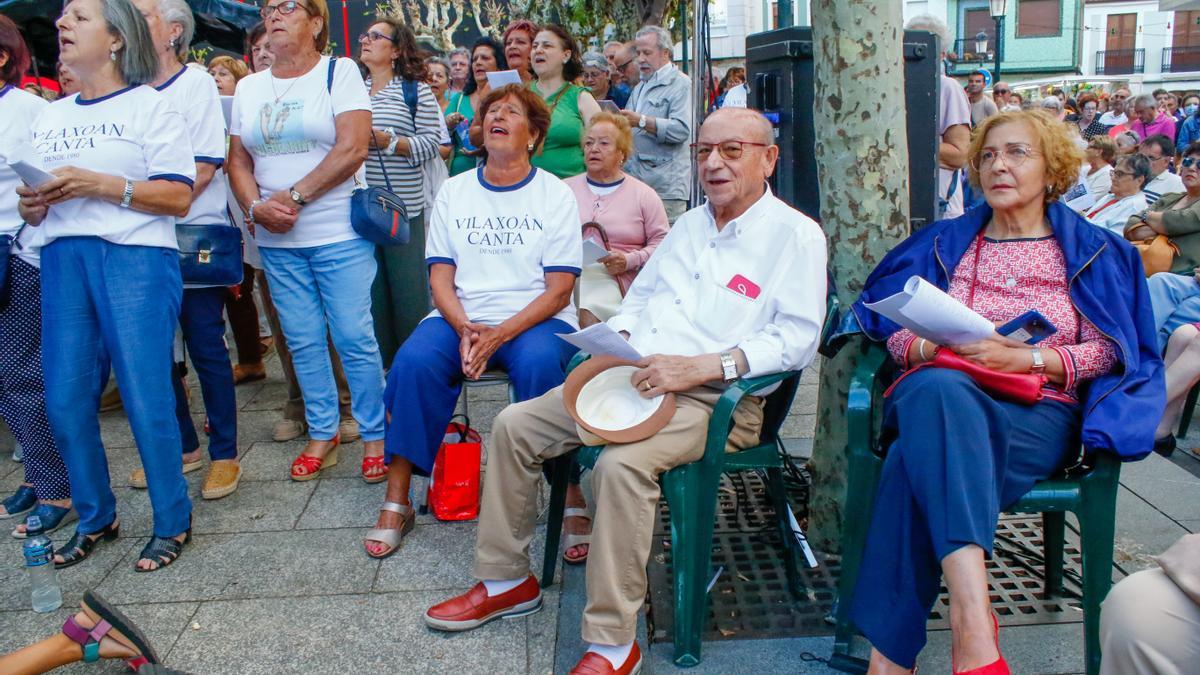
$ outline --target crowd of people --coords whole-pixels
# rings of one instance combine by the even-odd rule
[[[423,621],[434,630],[461,631],[540,609],[543,594],[528,560],[544,464],[586,442],[564,404],[563,381],[575,348],[557,335],[603,322],[645,356],[629,383],[646,399],[674,393],[676,411],[660,431],[639,441],[609,444],[594,466],[590,509],[574,472],[568,496],[566,562],[587,563],[586,650],[572,673],[635,673],[642,665],[636,634],[663,471],[700,459],[710,415],[724,388],[740,378],[800,370],[814,359],[826,312],[826,241],[820,225],[774,196],[768,184],[779,154],[770,121],[746,105],[745,70],[727,72],[701,128],[694,130],[689,79],[673,65],[670,32],[654,25],[588,54],[566,28],[523,20],[443,56],[425,53],[405,23],[380,15],[358,38],[358,59],[329,56],[329,9],[325,0],[266,0],[244,61],[221,55],[205,65],[186,63],[195,21],[186,0],[69,0],[58,23],[63,97],[50,104],[20,86],[31,59],[15,24],[0,16],[0,140],[54,176],[34,186],[0,166],[0,230],[12,247],[0,312],[0,412],[24,449],[24,481],[0,506],[18,538],[75,524],[74,534],[53,553],[57,568],[81,564],[120,531],[97,414],[111,379],[128,416],[142,465],[129,482],[149,490],[154,530],[134,564],[145,573],[176,563],[192,539],[191,504],[184,473],[206,469],[200,496],[217,500],[238,490],[236,385],[265,377],[264,356],[277,350],[289,393],[272,438],[308,439],[289,469],[293,481],[312,481],[337,462],[340,445],[362,440],[361,480],[386,484],[383,504],[362,545],[372,559],[396,555],[416,526],[411,479],[430,474],[465,382],[504,370],[515,401],[495,418],[469,591],[427,608]],[[925,623],[943,577],[950,593],[954,672],[1008,673],[987,598],[986,566],[999,513],[1033,485],[1076,460],[1080,446],[1133,458],[1170,448],[1183,400],[1200,376],[1200,228],[1200,141],[1177,146],[1183,134],[1168,96],[1048,97],[1027,112],[1003,82],[986,98],[981,74],[962,87],[944,78],[940,99],[939,220],[895,247],[872,273],[852,311],[863,333],[884,343],[903,373],[886,397],[884,422],[890,441],[851,614],[872,645],[872,673],[909,672],[925,640]],[[999,325],[1033,306],[1058,329],[1037,345],[999,336],[969,344],[937,345],[869,310],[865,303],[899,291],[916,274]],[[177,227],[241,228],[241,282],[233,286],[198,283],[180,262]],[[147,652],[124,627],[87,636],[99,618],[125,621],[92,597],[56,649],[64,659],[105,641],[114,657]],[[353,201],[363,186],[386,188],[399,201],[392,227],[410,232],[407,246],[377,246],[359,234]],[[949,354],[978,368],[1041,376],[1035,402],[1014,403],[947,363]],[[747,395],[733,413],[729,450],[758,442],[765,398]],[[190,360],[205,404],[208,462],[204,461],[184,383]],[[948,33],[937,19],[918,17],[908,27]],[[707,201],[688,209],[693,171]],[[512,70],[518,82],[493,87],[488,74]],[[595,261],[583,259],[585,238],[605,249]],[[227,316],[237,363],[225,343]]]

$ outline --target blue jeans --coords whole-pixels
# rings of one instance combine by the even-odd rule
[[[389,464],[396,455],[412,461],[417,474],[429,475],[461,392],[463,376],[458,334],[442,317],[431,317],[421,322],[400,348],[388,373],[386,399],[391,415],[385,442],[385,457]],[[488,368],[499,368],[507,373],[518,402],[536,398],[564,382],[566,366],[577,349],[554,334],[575,332],[570,325],[559,319],[548,319],[528,329],[500,347],[489,361]]]
[[[304,399],[306,420],[313,440],[330,440],[337,434],[339,420],[338,395],[327,345],[327,331],[341,359],[351,394],[351,410],[365,442],[384,438],[383,370],[371,314],[371,287],[376,274],[375,245],[361,238],[328,245],[303,248],[259,248],[274,302],[293,361],[297,379]]]
[[[1200,285],[1193,276],[1166,272],[1152,275],[1147,281],[1158,340],[1160,353],[1165,350],[1169,337],[1176,329],[1185,324],[1200,322]]]
[[[97,411],[102,388],[101,355],[107,352],[121,387],[121,394],[146,475],[153,512],[154,534],[160,537],[175,537],[190,527],[191,505],[182,471],[179,429],[173,414],[172,361],[173,336],[180,309],[182,286],[176,251],[167,248],[117,245],[95,237],[69,237],[55,240],[42,250],[42,311],[43,355],[47,408],[54,438],[68,469],[81,533],[94,534],[116,518],[115,498],[110,487],[108,463],[101,440]]]
[[[197,374],[210,427],[208,451],[212,461],[237,459],[237,411],[232,368],[224,338],[225,328],[223,313],[227,289],[222,287],[184,289],[180,319],[180,324],[187,351]],[[182,441],[182,452],[187,453],[196,450],[200,445],[179,377],[172,377],[176,395],[175,408]]]

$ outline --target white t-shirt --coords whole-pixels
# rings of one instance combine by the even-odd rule
[[[336,141],[335,115],[356,110],[372,111],[369,94],[357,66],[349,59],[337,59],[332,86],[332,97],[327,87],[330,57],[324,55],[310,71],[296,78],[276,79],[269,70],[249,75],[238,82],[232,106],[230,136],[238,136],[254,162],[254,175],[263,199],[280,190],[287,190],[309,173],[328,155]],[[295,227],[283,234],[272,233],[261,227],[256,228],[255,239],[259,247],[299,248],[332,244],[357,238],[350,224],[350,197],[356,183],[353,176],[301,209]],[[360,167],[357,178],[365,187],[365,172]]]
[[[582,259],[582,239],[576,200],[571,188],[550,173],[534,168],[526,179],[512,186],[500,187],[487,184],[483,177],[483,166],[448,179],[435,200],[426,243],[426,264],[442,263],[456,265],[455,282],[457,295],[470,321],[491,325],[500,324],[523,309],[545,291],[545,273],[550,272],[567,272],[580,275]],[[554,317],[577,328],[577,312],[572,301]],[[429,316],[440,316],[436,308]]]
[[[941,85],[939,106],[940,110],[938,134],[939,142],[942,136],[949,127],[960,124],[971,125],[971,107],[965,93],[955,80],[943,74]],[[938,200],[946,199],[948,203],[944,218],[953,218],[963,214],[964,210],[962,185],[955,185],[952,194],[950,188],[952,179],[960,179],[964,170],[958,172],[938,167]]]
[[[44,99],[18,88],[7,85],[0,89],[0,152],[5,158],[20,159],[17,155],[29,144],[29,131],[36,117],[49,104]],[[16,188],[23,183],[15,172],[8,167],[6,162],[0,161],[0,234],[15,236],[23,223],[17,211],[18,198]],[[38,251],[41,239],[40,228],[26,227],[21,233],[19,242],[21,249],[14,245],[12,252],[26,262],[35,266],[39,265]]]
[[[1101,124],[1108,126],[1115,126],[1127,123],[1129,120],[1126,114],[1122,113],[1118,116],[1111,111],[1104,113],[1099,120]]]
[[[136,182],[162,179],[194,185],[195,171],[190,135],[183,117],[162,94],[148,86],[138,84],[95,99],[85,100],[76,94],[54,102],[45,108],[32,126],[32,143],[45,171],[72,166],[117,176]],[[91,198],[80,198],[51,206],[41,228],[47,245],[56,238],[72,236],[95,236],[116,244],[163,247],[176,250],[175,217],[123,208],[117,203]]]
[[[192,224],[228,224],[225,174],[220,169],[224,162],[225,152],[225,125],[217,88],[211,75],[196,69],[181,66],[178,73],[156,88],[168,99],[183,116],[192,142],[195,163],[205,163],[217,165],[217,170],[204,191],[194,197],[188,214],[177,222]]]

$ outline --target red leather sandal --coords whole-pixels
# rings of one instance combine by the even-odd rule
[[[291,468],[291,477],[294,481],[301,482],[309,481],[318,477],[323,469],[331,468],[337,464],[338,458],[338,446],[340,442],[340,437],[336,435],[331,440],[332,445],[323,458],[302,454],[293,461]]]
[[[389,467],[385,462],[385,458],[382,456],[370,457],[364,456],[362,460],[361,473],[362,479],[369,484],[374,484],[387,480]]]

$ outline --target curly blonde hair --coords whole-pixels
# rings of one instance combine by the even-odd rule
[[[617,151],[623,156],[623,162],[633,155],[633,141],[631,129],[628,119],[621,115],[601,111],[593,115],[592,119],[588,124],[581,139],[581,146],[585,143],[587,134],[597,123],[609,123],[617,130],[616,147]]]
[[[1045,162],[1046,183],[1045,200],[1048,203],[1056,200],[1077,182],[1084,155],[1070,134],[1067,126],[1048,113],[1038,110],[1001,113],[987,118],[973,133],[968,152],[969,181],[972,188],[981,189],[978,161],[988,135],[992,129],[1006,124],[1023,123],[1031,128],[1036,139],[1034,146]]]

